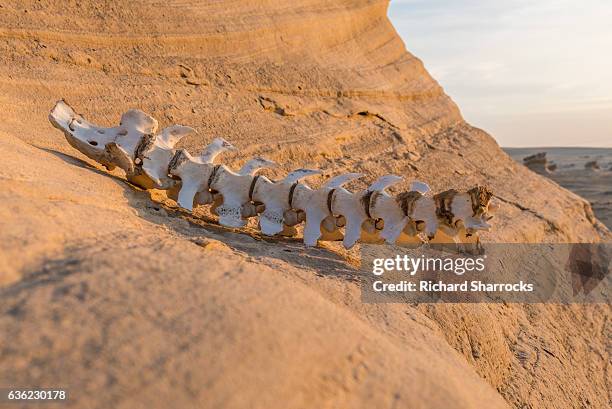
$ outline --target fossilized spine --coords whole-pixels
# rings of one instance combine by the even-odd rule
[[[196,130],[186,126],[173,125],[157,133],[158,123],[154,118],[139,110],[131,110],[122,115],[119,126],[108,128],[101,127],[87,121],[64,101],[59,100],[49,114],[49,121],[63,132],[70,145],[110,170],[118,166],[124,170],[128,181],[144,189],[162,189],[183,208],[190,211],[196,206],[211,205],[211,212],[219,216],[220,225],[235,228],[245,227],[249,218],[258,217],[260,230],[265,235],[295,236],[298,232],[295,226],[304,223],[303,239],[306,246],[315,246],[317,242],[341,240],[347,249],[359,242],[399,244],[449,241],[457,243],[473,241],[479,231],[488,231],[491,226],[487,223],[492,217],[490,204],[493,194],[487,187],[477,186],[463,193],[452,189],[432,196],[428,185],[415,180],[407,191],[392,197],[385,189],[403,180],[399,175],[384,175],[363,191],[351,192],[342,186],[365,175],[355,173],[347,173],[333,177],[319,188],[313,189],[301,180],[322,173],[313,169],[297,169],[278,182],[257,174],[260,169],[277,165],[263,158],[252,158],[237,172],[222,164],[214,164],[216,157],[223,152],[237,149],[223,138],[216,138],[197,156],[183,149],[178,150],[174,148],[181,139]]]

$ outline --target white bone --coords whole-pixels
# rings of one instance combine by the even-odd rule
[[[421,243],[422,239],[418,236],[420,232],[416,230],[415,223],[418,221],[424,222],[424,232],[429,236],[433,237],[438,226],[438,221],[436,215],[435,201],[431,198],[423,195],[429,191],[429,186],[422,182],[414,181],[410,186],[416,190],[410,190],[419,193],[420,197],[415,200],[411,214],[406,215],[402,209],[396,198],[391,196],[384,190],[374,193],[370,201],[370,213],[374,219],[380,219],[384,220],[384,226],[379,236],[389,244]],[[391,182],[398,179],[388,178]]]
[[[145,134],[154,134],[158,127],[158,122],[154,118],[140,110],[132,109],[122,115],[117,135],[115,142],[132,157],[140,141],[140,138]]]
[[[306,219],[305,212],[301,210],[295,209],[290,209],[284,212],[284,224],[288,226],[294,226],[305,221]]]
[[[331,214],[324,218],[321,225],[319,241],[343,241],[343,245],[349,249],[353,245],[347,246],[344,235],[339,228],[346,226],[347,220],[344,214],[338,211],[333,207],[337,193],[352,195],[352,193],[343,188],[342,185],[352,180],[365,176],[359,173],[347,173],[333,178],[324,184],[324,188],[332,189],[336,190],[332,194],[330,205],[331,209]],[[347,229],[354,233],[355,231],[354,225],[355,221],[354,216]],[[352,212],[345,205],[344,209],[346,216],[353,216]],[[360,207],[357,203],[357,208],[353,208],[358,212]]]
[[[317,175],[322,173],[318,170],[309,169],[305,169],[301,168],[303,169],[298,169],[291,172],[282,180],[283,183],[288,184],[292,184],[306,177]]]
[[[321,235],[318,241],[339,241],[343,240],[344,236],[342,232],[337,228],[336,223],[336,217],[332,215],[326,216],[321,223],[320,230]]]
[[[217,137],[204,149],[200,156],[200,161],[203,163],[213,163],[215,158],[221,153],[227,151],[234,151],[238,149],[223,138]]]
[[[258,214],[258,210],[256,205],[252,203],[249,202],[242,205],[241,212],[241,216],[244,220],[245,219],[256,216]]]
[[[362,241],[370,243],[375,242],[380,242],[374,220],[368,218],[366,211],[366,195],[371,192],[384,190],[385,188],[402,180],[400,177],[393,175],[387,175],[380,178],[364,191],[353,193],[343,188],[337,188],[334,194],[333,199],[332,207],[334,214],[343,216],[345,220],[345,229],[343,243],[344,247],[348,249],[352,248],[363,237]]]
[[[262,158],[258,157],[250,160],[236,173],[243,175],[254,176],[257,171],[264,168],[270,168],[279,166],[275,162]]]
[[[345,184],[353,180],[363,177],[364,175],[360,173],[347,173],[338,175],[328,180],[322,187],[324,189],[334,189],[339,188]]]
[[[122,115],[119,126],[108,128],[100,127],[91,123],[78,114],[65,102],[65,101],[59,100],[49,114],[49,121],[57,128],[63,131],[68,142],[74,147],[85,155],[111,169],[118,165],[129,173],[133,168],[134,153],[144,135],[153,134],[159,125],[156,120],[147,114],[139,110],[132,109]]]
[[[257,171],[267,167],[269,168],[278,166],[275,162],[262,158],[254,158],[246,162],[241,169],[237,172],[239,175],[250,176],[254,176]],[[214,203],[210,210],[213,214],[218,215],[217,210],[223,203],[223,197],[219,192],[216,198],[208,192],[199,192],[196,196],[196,203],[201,204]],[[243,209],[241,213],[243,218],[253,217],[257,215],[256,208],[254,207],[247,209]]]
[[[360,238],[363,223],[368,219],[362,200],[363,196],[366,192],[364,191],[353,193],[343,188],[338,188],[334,194],[332,208],[335,215],[340,215],[345,219],[344,228],[345,228],[343,242],[344,247],[348,249],[353,247]]]
[[[215,167],[213,163],[214,159],[221,153],[225,151],[238,149],[222,138],[215,138],[210,144],[206,146],[200,156],[192,156],[185,150],[178,151],[175,158],[175,163],[171,164],[172,169],[169,169],[169,173],[181,179],[181,186],[178,195],[177,202],[182,208],[192,211],[194,204],[204,204],[212,202],[213,198],[209,191],[208,181]]]
[[[155,183],[155,187],[161,189],[168,189],[176,182],[168,176],[168,166],[175,152],[174,147],[183,137],[196,130],[186,126],[176,125],[165,128],[160,134],[156,135],[152,144],[143,152],[142,169],[145,174]]]
[[[431,190],[428,184],[425,183],[420,181],[412,181],[410,185],[409,190],[412,191],[416,191],[424,195],[430,192]]]
[[[371,192],[380,191],[384,191],[386,188],[403,181],[403,178],[396,175],[391,174],[385,175],[380,177],[367,188],[367,191],[373,191]]]
[[[321,224],[326,217],[330,216],[330,212],[328,208],[328,195],[331,190],[340,188],[342,185],[350,181],[363,176],[362,174],[356,173],[347,173],[332,178],[320,188],[316,190],[308,189],[299,186],[295,189],[294,196],[294,208],[303,210],[306,214],[306,218],[304,230],[304,244],[310,247],[315,246],[322,235],[321,228]],[[337,234],[334,234],[334,240],[338,239]]]
[[[135,173],[135,166],[133,157],[128,151],[123,149],[117,142],[113,141],[108,143],[105,147],[105,152],[110,163],[122,169],[126,172],[128,179]]]
[[[205,191],[203,191],[197,192],[194,198],[194,205],[199,206],[209,204],[211,204],[215,202],[215,195],[206,189]]]
[[[379,236],[384,239],[389,244],[394,244],[402,231],[408,219],[403,213],[401,209],[394,198],[384,191],[377,194],[376,198],[373,198],[370,210],[372,217],[376,219],[380,218],[384,220],[384,227]]]
[[[225,151],[234,151],[238,149],[223,138],[215,138],[210,144],[205,147],[200,156],[199,160],[204,163],[213,164],[216,157],[221,153]],[[222,196],[213,194],[209,189],[209,187],[203,185],[194,197],[194,204],[197,205],[213,204],[211,211],[215,214],[216,209],[222,202]]]
[[[370,206],[372,196],[367,204],[362,202],[363,212],[366,217],[366,219],[362,222],[359,240],[363,243],[380,244],[385,240],[379,236],[384,227],[384,221],[380,218],[368,219],[365,210],[365,206]],[[389,174],[380,177],[367,188],[362,194],[360,201],[366,200],[365,195],[370,194],[374,196],[374,192],[383,192],[386,188],[403,181],[402,177],[396,175]],[[355,236],[355,232],[350,234],[346,233],[351,237]],[[347,246],[351,241],[347,239]],[[371,211],[369,216],[372,216]]]
[[[283,212],[282,218],[277,220],[272,220],[271,217],[266,217],[270,220],[263,220],[263,214],[260,218],[260,225],[262,221],[273,224],[275,227],[268,227],[266,234],[270,235],[270,232],[278,226],[278,228],[282,228],[282,224],[292,227],[304,221],[305,217],[304,216],[304,220],[300,220],[299,215],[303,213],[292,209],[290,209]],[[266,231],[265,226],[266,225],[262,225],[262,231]],[[276,234],[275,232],[271,234]]]
[[[128,180],[144,188],[155,188],[168,189],[175,184],[167,175],[167,166],[174,153],[173,148],[176,142],[189,132],[193,132],[193,128],[177,125],[165,128],[160,134],[151,137],[158,125],[156,120],[143,112],[138,110],[130,110],[123,114],[119,126],[112,128],[99,127],[88,122],[79,115],[67,104],[63,101],[59,101],[50,113],[49,118],[53,125],[64,131],[66,137],[71,144],[89,157],[101,163],[110,169],[117,166],[125,170]],[[136,158],[136,149],[143,149],[141,157]]]
[[[184,137],[191,133],[196,132],[193,128],[186,126],[178,125],[175,125],[164,128],[160,134],[156,135],[156,143],[161,147],[168,149],[174,149],[175,145]]]
[[[211,163],[203,163],[200,157],[193,157],[185,150],[178,151],[169,168],[169,173],[180,178],[181,182],[180,190],[178,194],[177,202],[179,206],[190,211],[193,211],[194,199],[196,193],[205,189],[205,185],[214,167]]]
[[[298,212],[292,211],[289,202],[289,198],[291,186],[303,178],[315,175],[322,173],[318,170],[306,169],[299,169],[289,173],[282,181],[274,182],[263,176],[258,180],[253,192],[253,201],[264,203],[265,209],[260,215],[259,221],[261,232],[265,235],[272,235],[279,234],[284,231],[289,231],[284,226],[294,226],[300,222],[300,217]]]
[[[453,200],[451,207],[453,213],[458,221],[462,221],[465,228],[477,230],[488,230],[491,226],[482,218],[473,217],[472,203],[469,195],[465,193],[459,193]]]
[[[299,184],[294,188],[293,199],[293,209],[298,209],[303,211],[306,216],[304,231],[303,230],[304,243],[308,246],[315,246],[320,235],[320,225],[323,220],[328,214],[327,209],[321,209],[317,206],[313,206],[313,202],[317,199],[319,199],[316,195],[317,190],[313,190],[308,186],[303,184]],[[323,198],[320,207],[325,206],[323,203],[326,199],[326,194],[322,194]]]
[[[453,242],[459,245],[461,244],[478,242],[478,231],[489,231],[491,226],[488,222],[492,217],[489,212],[491,207],[490,198],[488,202],[484,204],[483,212],[475,215],[472,206],[472,198],[468,192],[458,192],[452,199],[450,206],[450,210],[453,215],[450,226],[448,220],[440,220],[438,230],[430,241],[433,243],[444,243]]]
[[[412,213],[409,217],[415,223],[422,223],[421,229],[417,229],[417,234],[423,232],[428,238],[434,236],[439,224],[436,214],[436,207],[435,202],[432,197],[426,196],[422,193],[422,197],[416,200]]]
[[[130,110],[122,115],[119,126],[106,128],[90,123],[72,109],[64,100],[56,103],[49,115],[50,122],[63,132],[68,142],[79,151],[110,169],[119,167],[125,170],[128,180],[142,187],[168,189],[168,197],[176,197],[179,206],[192,211],[194,204],[213,203],[211,211],[220,215],[219,224],[230,227],[243,227],[247,218],[260,214],[260,227],[263,234],[296,235],[295,225],[305,220],[304,240],[305,246],[315,246],[319,240],[343,240],[344,247],[351,248],[358,240],[369,243],[387,242],[401,244],[421,243],[426,235],[432,243],[452,242],[459,245],[479,242],[478,232],[491,230],[488,222],[500,204],[491,201],[492,192],[480,186],[465,192],[450,191],[429,198],[431,189],[425,182],[413,181],[410,186],[410,194],[396,198],[384,190],[403,179],[397,175],[382,176],[364,191],[352,193],[341,186],[364,175],[356,173],[342,174],[330,179],[321,188],[314,190],[304,184],[297,183],[300,179],[321,173],[315,170],[299,169],[290,173],[281,182],[274,182],[263,176],[254,176],[260,168],[276,166],[273,162],[260,158],[251,159],[236,173],[222,165],[215,166],[212,161],[223,151],[237,149],[223,138],[215,138],[199,156],[191,156],[185,149],[175,152],[174,148],[180,139],[194,130],[189,127],[179,125],[169,126],[153,137],[159,123],[153,118],[140,110]],[[445,206],[436,210],[436,205]]]
[[[403,213],[395,198],[390,195],[385,189],[390,186],[404,180],[400,177],[395,175],[386,175],[381,177],[367,189],[374,192],[370,200],[370,213],[373,219],[384,219],[384,227],[379,236],[389,244],[394,244],[404,227],[407,221],[407,217]]]
[[[384,239],[379,236],[384,227],[384,222],[382,218],[374,219],[365,219],[361,227],[361,234],[359,239],[362,243],[377,244],[383,243]],[[379,192],[383,191],[387,188],[402,181],[404,179],[400,176],[389,174],[391,175],[385,175],[380,177],[367,188],[365,192],[363,192],[364,195],[368,193],[374,196],[374,192]],[[371,202],[372,197],[370,195],[370,199],[367,203],[368,207]],[[365,209],[366,203],[363,203],[365,214]],[[362,200],[366,200],[366,198],[362,196]]]
[[[220,193],[223,198],[223,202],[214,210],[219,216],[219,224],[229,227],[242,227],[247,224],[243,216],[252,212],[242,210],[245,205],[250,204],[249,191],[254,178],[253,174],[258,170],[264,167],[277,166],[274,162],[259,158],[257,158],[248,162],[243,168],[246,174],[236,173],[232,171],[223,165],[218,169],[217,174],[209,188]]]

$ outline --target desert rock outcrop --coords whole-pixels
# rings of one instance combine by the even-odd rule
[[[528,156],[523,159],[523,164],[535,172],[544,175],[546,175],[556,170],[556,165],[549,162],[546,156],[546,152],[541,152],[536,154]]]
[[[110,127],[129,108],[139,108],[160,120],[160,129],[177,122],[197,129],[177,144],[193,151],[220,135],[236,144],[241,151],[226,155],[231,166],[259,154],[281,164],[323,169],[325,174],[311,181],[319,187],[330,173],[359,172],[377,177],[389,173],[404,175],[405,181],[424,180],[436,191],[488,183],[500,204],[494,232],[482,236],[489,241],[591,242],[611,239],[608,231],[594,218],[586,201],[509,159],[489,134],[466,123],[456,106],[417,58],[408,52],[386,16],[388,2],[366,0],[270,2],[181,2],[70,1],[59,7],[52,1],[3,2],[0,11],[0,154],[0,283],[0,358],[0,385],[71,385],[73,407],[264,407],[418,407],[437,408],[606,406],[606,306],[362,304],[353,261],[358,253],[343,253],[333,246],[308,250],[288,240],[262,241],[258,236],[228,231],[179,211],[163,194],[134,191],[116,170],[113,177],[74,150],[47,121],[48,109],[62,96],[94,122]],[[263,171],[271,178],[286,174],[289,168]],[[373,180],[353,181],[356,190]]]

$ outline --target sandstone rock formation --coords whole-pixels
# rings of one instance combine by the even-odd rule
[[[528,156],[523,159],[523,164],[533,171],[540,174],[546,175],[556,170],[557,165],[549,163],[546,156],[546,152],[541,152],[536,154]]]
[[[589,161],[585,163],[585,169],[590,170],[600,170],[600,167],[597,161],[595,160],[593,161]]]
[[[610,233],[594,218],[587,201],[514,163],[487,133],[466,123],[455,105],[415,56],[409,54],[386,16],[387,1],[366,0],[271,2],[183,2],[70,1],[59,7],[52,1],[3,2],[0,11],[0,150],[3,159],[0,165],[0,283],[0,385],[70,385],[72,407],[393,407],[604,407],[607,402],[606,383],[608,306],[492,305],[373,305],[361,303],[354,261],[359,252],[344,253],[335,247],[305,251],[300,244],[281,240],[264,241],[218,228],[205,213],[200,220],[177,210],[163,195],[135,191],[120,177],[111,178],[71,148],[47,121],[48,109],[63,96],[95,122],[110,125],[128,108],[140,108],[160,120],[160,128],[173,122],[190,125],[199,131],[179,143],[188,149],[200,147],[220,135],[241,148],[228,162],[237,166],[257,153],[283,164],[322,168],[330,173],[352,171],[377,176],[391,172],[426,181],[435,191],[487,182],[501,203],[493,232],[482,240],[509,242],[531,241],[580,242],[610,240]],[[363,188],[371,179],[353,185]]]

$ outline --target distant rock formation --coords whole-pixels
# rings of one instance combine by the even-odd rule
[[[594,160],[585,163],[585,169],[592,170],[600,170],[600,167],[596,160]]]
[[[533,155],[528,156],[523,159],[523,164],[533,171],[537,173],[545,175],[551,173],[557,169],[557,165],[551,162],[548,162],[546,155],[548,154],[545,152],[540,152]]]

